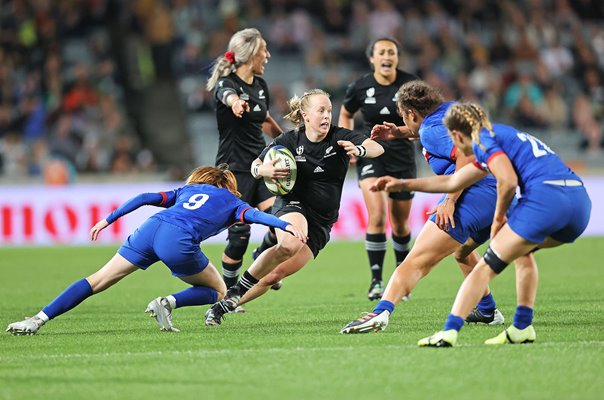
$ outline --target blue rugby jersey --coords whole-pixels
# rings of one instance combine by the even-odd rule
[[[273,216],[253,209],[249,204],[238,198],[226,189],[207,184],[191,184],[168,192],[152,193],[147,193],[137,196],[123,204],[106,218],[108,223],[112,223],[120,217],[144,205],[154,205],[166,208],[151,217],[180,227],[191,234],[194,239],[200,242],[219,233],[234,223],[238,222],[255,223],[260,223],[285,230],[288,223]]]
[[[480,132],[480,145],[473,142],[473,150],[477,160],[475,165],[486,171],[490,160],[502,153],[506,154],[510,160],[518,177],[521,193],[529,184],[542,182],[546,180],[571,179],[580,180],[578,176],[545,144],[538,139],[526,133],[509,126],[501,124],[493,124],[493,130],[496,135],[492,136],[488,130],[483,128]]]

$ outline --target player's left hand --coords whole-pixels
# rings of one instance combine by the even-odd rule
[[[340,140],[336,143],[340,146],[346,151],[348,156],[352,158],[353,157],[355,157],[359,155],[359,150],[358,150],[356,145],[349,141],[344,140]]]
[[[91,229],[89,234],[91,242],[92,241],[96,241],[98,237],[100,232],[109,225],[105,218],[95,224]]]
[[[448,231],[450,227],[455,228],[454,214],[455,208],[455,202],[447,197],[444,201],[433,210],[427,213],[429,215],[436,214],[435,222],[441,230]]]
[[[299,229],[290,223],[290,224],[287,225],[286,230],[288,232],[294,236],[299,239],[304,243],[308,242],[307,241],[307,237],[302,230]]]

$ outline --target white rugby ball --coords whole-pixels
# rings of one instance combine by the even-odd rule
[[[289,168],[289,173],[285,178],[277,179],[278,184],[269,178],[265,178],[264,181],[266,186],[271,193],[278,195],[284,195],[290,192],[293,188],[295,184],[297,173],[297,167],[295,159],[290,150],[281,145],[277,145],[269,149],[264,158],[264,162],[271,161],[278,157],[279,161],[274,166],[278,168]]]

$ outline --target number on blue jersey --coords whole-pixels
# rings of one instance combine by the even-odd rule
[[[190,210],[194,210],[200,208],[209,198],[210,197],[206,194],[193,194],[188,200],[188,202],[183,203],[183,207],[186,209]]]
[[[538,139],[531,135],[523,132],[517,132],[517,136],[521,141],[526,142],[528,141],[531,145],[534,156],[538,158],[548,154],[555,154],[547,145]]]

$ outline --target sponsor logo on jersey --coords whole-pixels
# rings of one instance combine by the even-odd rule
[[[261,109],[259,105],[257,103],[256,105],[253,109],[253,111],[261,111]]]
[[[262,88],[258,93],[259,99],[265,99],[264,91]]]
[[[336,155],[336,153],[337,152],[333,151],[333,146],[330,146],[326,149],[324,158],[326,158],[330,157],[334,155]]]
[[[368,175],[366,174],[374,173],[373,165],[366,165],[362,168],[361,172],[361,176]]]
[[[397,92],[392,99],[392,101],[396,103],[398,99],[398,92]]]
[[[365,104],[376,104],[376,100],[374,96],[375,94],[375,88],[371,87],[372,88],[367,89],[366,93]]]
[[[218,82],[218,86],[222,88],[224,83],[225,82],[221,80]]]
[[[317,166],[314,170],[313,172],[316,173],[320,173],[325,171],[319,166]]]
[[[240,99],[245,101],[249,101],[250,98],[248,94],[243,91],[243,88],[240,87],[241,93],[239,96]]]
[[[379,114],[383,115],[387,115],[391,114],[388,108],[387,107],[383,107],[380,111]]]

